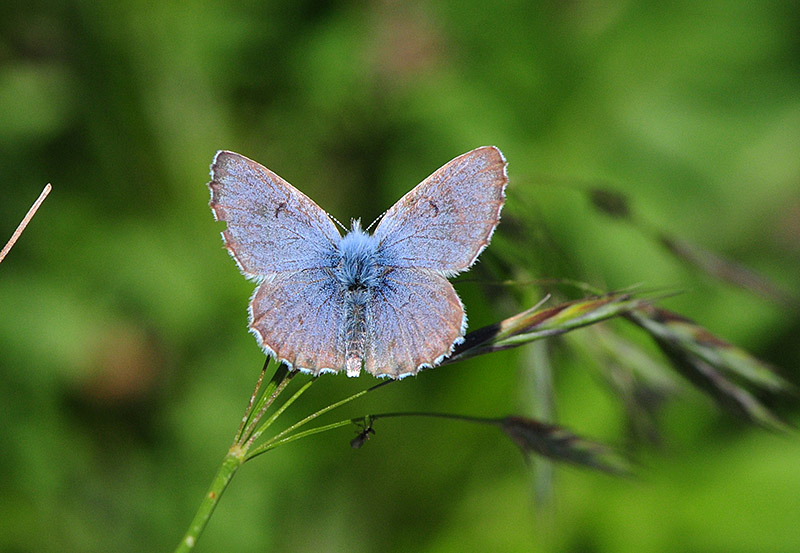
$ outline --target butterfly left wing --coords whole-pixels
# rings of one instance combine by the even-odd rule
[[[254,292],[250,306],[250,329],[256,336],[263,349],[277,360],[287,363],[291,367],[317,375],[323,371],[338,371],[345,368],[344,349],[341,343],[341,331],[343,324],[344,305],[341,290],[337,289],[335,283],[326,269],[306,269],[279,273],[261,282]]]
[[[317,374],[323,370],[341,370],[344,364],[339,335],[344,310],[341,295],[333,286],[330,272],[337,262],[337,249],[341,236],[328,215],[309,198],[279,176],[260,164],[236,153],[221,150],[215,157],[211,169],[211,206],[217,219],[228,223],[223,235],[225,244],[244,274],[259,281],[250,303],[250,328],[265,352],[295,368]]]
[[[442,275],[427,269],[389,268],[383,277],[381,285],[376,288],[373,295],[368,316],[368,333],[365,352],[364,369],[376,376],[386,376],[397,378],[415,374],[423,368],[433,366],[450,353],[465,331],[466,321],[463,307],[453,287]]]
[[[484,146],[466,153],[450,161],[409,192],[385,213],[373,234],[380,242],[379,250],[389,266],[430,269],[447,275],[453,275],[470,267],[482,250],[486,247],[497,224],[505,198],[504,190],[508,181],[505,158],[495,146]]]

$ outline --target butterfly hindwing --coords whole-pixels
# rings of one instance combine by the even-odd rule
[[[373,293],[369,314],[371,321],[364,368],[375,376],[388,376],[395,378],[417,373],[424,366],[433,366],[452,351],[452,347],[464,333],[466,322],[463,307],[452,285],[441,275],[431,270],[396,268],[387,271],[380,284]]]
[[[260,283],[252,297],[250,309],[250,328],[256,335],[263,348],[277,359],[295,368],[317,374],[324,370],[339,371],[344,367],[344,351],[340,342],[344,311],[342,295],[325,269],[308,269],[280,273]]]

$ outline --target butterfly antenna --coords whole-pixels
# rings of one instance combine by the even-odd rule
[[[378,216],[365,230],[365,232],[369,232],[372,227],[382,219],[388,210],[386,210]]]
[[[349,229],[343,225],[340,221],[333,216],[327,213],[325,214],[342,229],[346,232],[349,232]]]

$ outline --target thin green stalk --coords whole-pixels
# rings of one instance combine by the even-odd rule
[[[393,412],[346,419],[286,436],[293,430],[312,420],[315,416],[356,398],[372,390],[368,389],[310,416],[294,425],[252,451],[247,456],[246,460],[249,460],[279,446],[295,440],[356,423],[360,420],[366,418],[372,421],[382,418],[417,416],[423,417],[440,418],[485,424],[501,427],[504,419],[479,417],[455,414],[432,412]]]
[[[267,357],[247,406],[234,439],[234,443],[238,443],[243,434],[244,429],[249,419],[252,412],[253,405],[257,397],[265,375],[270,362],[271,358]]]
[[[204,530],[222,494],[241,465],[250,459],[283,444],[312,435],[352,424],[350,419],[291,434],[296,430],[324,413],[350,402],[393,381],[387,380],[324,408],[306,417],[251,451],[252,444],[291,404],[305,392],[316,379],[311,380],[305,384],[259,427],[259,422],[266,411],[285,388],[296,372],[290,370],[284,365],[280,365],[263,391],[260,390],[267,367],[265,364],[238,429],[235,440],[213,480],[208,492],[204,497],[185,535],[175,550],[175,553],[184,553],[192,551],[199,537]]]
[[[333,423],[317,427],[288,436],[279,440],[273,440],[258,447],[248,454],[245,460],[249,460],[281,445],[306,437],[323,432],[349,425],[354,423],[352,419],[346,419]]]
[[[283,391],[295,375],[298,374],[297,371],[290,371],[286,365],[281,364],[278,368],[261,396],[253,409],[247,414],[248,420],[246,428],[239,436],[237,442],[241,444],[248,440],[255,430],[261,418],[269,408],[275,400]]]
[[[393,412],[370,415],[367,417],[373,421],[378,419],[385,418],[405,417],[412,416],[435,418],[441,418],[483,424],[488,424],[498,426],[502,426],[502,419],[481,417],[448,413],[411,411]]]
[[[265,452],[275,447],[278,442],[284,443],[283,438],[308,423],[325,413],[348,403],[366,394],[394,381],[388,380],[366,389],[359,392],[315,412],[289,427],[267,441],[254,449],[247,454],[248,460]],[[343,423],[338,426],[343,426]]]
[[[316,381],[316,378],[310,380],[305,384],[285,402],[260,426],[254,431],[251,437],[247,442],[246,449],[249,449],[252,445],[270,425]]]
[[[211,484],[186,533],[174,553],[184,553],[192,551],[200,535],[205,528],[224,491],[227,487],[235,473],[246,459],[244,450],[235,443],[229,450]]]
[[[554,419],[555,412],[552,368],[550,362],[548,351],[548,342],[535,342],[527,353],[527,366],[529,367],[530,393],[533,397],[533,417],[548,423]],[[555,474],[553,461],[543,457],[537,457],[534,461],[533,485],[536,505],[540,507],[551,506],[554,498],[554,484]]]

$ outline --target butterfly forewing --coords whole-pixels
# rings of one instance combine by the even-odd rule
[[[507,183],[506,162],[501,152],[495,147],[487,146],[473,150],[450,161],[409,192],[386,212],[375,231],[375,237],[379,240],[381,252],[388,265],[401,267],[426,268],[446,274],[453,274],[467,269],[487,245],[497,224],[505,198],[504,190]]]
[[[331,266],[336,246],[340,238],[339,232],[326,213],[309,198],[280,177],[256,162],[233,152],[219,151],[215,157],[211,169],[211,206],[217,219],[227,222],[227,228],[223,233],[225,244],[244,273],[252,277],[264,277],[272,273]]]

